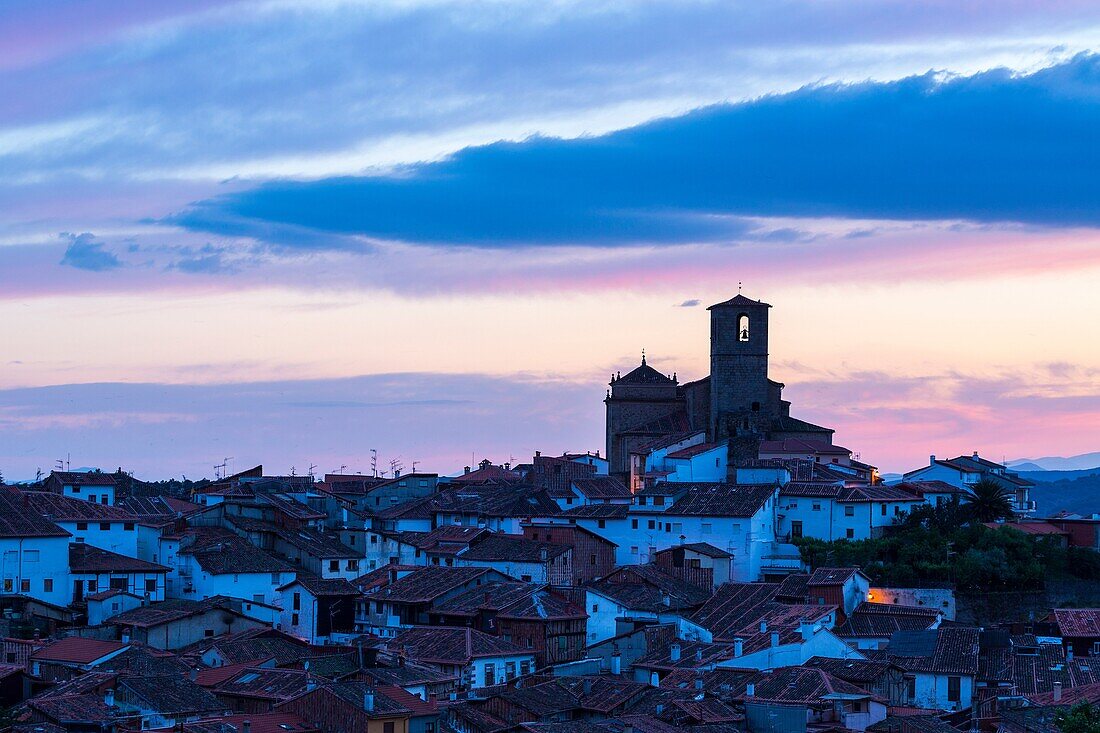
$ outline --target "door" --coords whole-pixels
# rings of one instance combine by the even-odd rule
[[[792,521],[791,528],[791,535],[792,539],[799,538],[803,538],[803,521],[796,520]]]
[[[73,580],[73,603],[82,602],[84,595],[84,582],[81,580]]]

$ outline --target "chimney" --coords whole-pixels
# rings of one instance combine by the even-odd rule
[[[464,466],[464,474],[469,474],[471,471],[471,467],[469,466]]]
[[[773,649],[779,646],[780,639],[780,635],[778,631],[772,631],[770,635],[770,644]]]
[[[661,703],[657,703],[655,707],[655,711],[657,715],[659,715],[663,714],[664,710],[664,705]]]
[[[610,657],[610,670],[612,675],[617,675],[621,674],[621,654],[617,653],[617,652]]]
[[[306,686],[306,691],[310,692],[316,689],[317,686],[315,680],[311,677],[307,677]]]
[[[759,629],[761,633],[763,633],[767,632],[767,624],[766,620],[761,620],[759,625]]]
[[[121,642],[127,645],[130,641],[130,633],[128,629],[121,632]]]
[[[539,557],[541,562],[546,562],[548,558],[548,548],[542,547],[539,551]]]
[[[591,679],[587,678],[583,680],[583,690],[585,695],[592,694],[593,684]]]
[[[676,662],[680,660],[681,656],[681,646],[677,643],[673,643],[670,647],[670,661]]]
[[[1053,683],[1053,702],[1060,702],[1062,698],[1062,683],[1057,681]]]
[[[251,720],[243,720],[242,723],[242,733],[251,733]]]
[[[307,672],[310,668],[310,661],[311,660],[307,659],[303,661],[303,670]]]
[[[694,684],[696,690],[702,690],[704,686],[704,682],[702,677],[696,677]]]
[[[535,452],[535,457],[537,458],[541,457],[541,451],[537,450]]]
[[[810,621],[806,619],[800,619],[799,624],[799,628],[801,636],[804,641],[808,641],[813,637],[814,631],[814,624]]]
[[[115,692],[113,688],[112,689],[108,689],[105,695],[105,703],[107,707],[113,707],[115,704]]]
[[[734,657],[741,657],[743,654],[743,639],[739,637],[734,639]]]
[[[373,690],[369,689],[364,691],[363,696],[363,709],[367,712],[373,712],[375,703],[374,694]]]
[[[194,682],[197,678],[198,672],[198,668],[192,668],[189,672],[189,679]]]
[[[1066,651],[1066,661],[1073,661],[1074,655],[1072,646],[1067,646]]]
[[[702,661],[702,650],[700,649],[696,649],[695,654],[695,660],[698,662]]]
[[[746,685],[745,696],[748,697],[755,697],[755,684],[750,682]]]
[[[395,467],[394,472],[394,478],[399,478],[401,474],[401,469],[396,469]]]
[[[973,451],[972,457],[975,461],[979,460],[979,455],[978,451]]]
[[[667,593],[662,595],[662,604],[666,607],[670,607],[671,603],[671,596]]]
[[[31,675],[34,677],[40,677],[40,662],[36,661],[32,661],[31,666]]]
[[[929,458],[929,465],[934,465],[936,462],[936,458],[935,454],[931,454]]]

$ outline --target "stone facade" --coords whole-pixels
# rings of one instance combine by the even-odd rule
[[[682,433],[705,431],[708,442],[726,442],[730,447],[729,465],[756,457],[760,440],[798,437],[832,443],[832,430],[790,417],[790,403],[782,399],[783,384],[768,379],[768,313],[771,305],[739,295],[708,308],[711,321],[710,376],[681,385],[675,375],[665,375],[648,365],[643,354],[642,364],[626,375],[616,374],[611,379],[606,398],[606,446],[611,473],[629,473],[630,452],[644,449],[645,444]]]

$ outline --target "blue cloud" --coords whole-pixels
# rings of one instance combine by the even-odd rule
[[[314,248],[322,233],[418,243],[502,247],[573,243],[608,246],[636,243],[718,242],[762,236],[758,226],[743,219],[748,216],[824,216],[900,219],[956,219],[1060,225],[1100,224],[1100,144],[1100,56],[1085,55],[1026,76],[999,69],[965,77],[943,77],[932,73],[888,83],[816,86],[740,104],[715,106],[598,137],[564,140],[539,137],[466,149],[444,161],[411,166],[389,176],[335,178],[309,182],[277,182],[197,203],[170,220],[194,230],[259,236],[282,230],[320,233],[307,243]],[[792,236],[784,229],[773,240]]]
[[[688,299],[678,304],[676,307],[689,308],[693,307],[697,307],[702,304],[700,299]]]
[[[105,271],[122,267],[122,263],[115,254],[105,249],[105,245],[96,239],[92,233],[86,232],[78,235],[63,233],[61,237],[70,241],[60,263],[76,268],[93,271]]]

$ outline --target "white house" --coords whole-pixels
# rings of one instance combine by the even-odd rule
[[[924,502],[924,498],[896,486],[874,485],[847,486],[832,484],[790,482],[782,487],[779,497],[778,535],[785,540],[809,537],[830,541],[843,539],[860,540],[880,536],[884,528],[901,520],[905,514]]]
[[[167,579],[168,597],[198,600],[220,596],[232,596],[270,605],[276,605],[277,589],[295,578],[296,570],[285,562],[276,558],[229,531],[218,528],[199,527],[190,529],[178,534],[167,534],[161,537],[159,555],[171,570]]]
[[[0,485],[0,590],[5,594],[19,594],[62,607],[70,604],[72,590],[69,579],[68,558],[69,533],[37,512],[25,501],[22,493],[11,487]]]
[[[964,627],[943,627],[924,631],[898,631],[893,634],[886,649],[889,660],[904,669],[909,705],[930,709],[961,710],[972,704],[975,679],[978,673],[979,629]]]
[[[407,648],[409,657],[446,673],[455,674],[460,680],[460,685],[466,689],[486,687],[506,682],[534,671],[535,657],[531,651],[525,650],[502,638],[489,635],[474,629],[445,627],[418,627],[403,631],[387,644],[388,649],[399,652]]]
[[[41,491],[25,492],[25,499],[34,510],[38,511],[73,536],[73,542],[84,543],[115,553],[136,557],[138,544],[137,517],[128,511],[112,505],[82,500],[59,494]]]
[[[115,503],[116,481],[113,475],[97,471],[53,471],[43,482],[43,490],[68,497],[99,504],[113,505]]]
[[[970,456],[960,456],[949,459],[937,459],[936,455],[931,455],[927,466],[907,472],[903,476],[904,482],[940,481],[963,489],[967,489],[982,480],[992,481],[1002,487],[1012,497],[1014,510],[1018,513],[1025,514],[1035,511],[1035,502],[1030,497],[1030,491],[1036,485],[1032,481],[1022,478],[1017,474],[1007,469],[1005,465],[984,459],[976,451]]]
[[[72,582],[74,603],[83,601],[86,595],[92,595],[109,589],[121,591],[141,597],[150,602],[165,600],[167,567],[80,543],[73,543],[68,546],[69,572]]]
[[[296,579],[279,588],[278,604],[280,608],[279,625],[282,631],[313,644],[323,644],[335,634],[350,634],[354,629],[356,603],[360,593],[357,588],[344,579],[323,579],[300,573]]]

